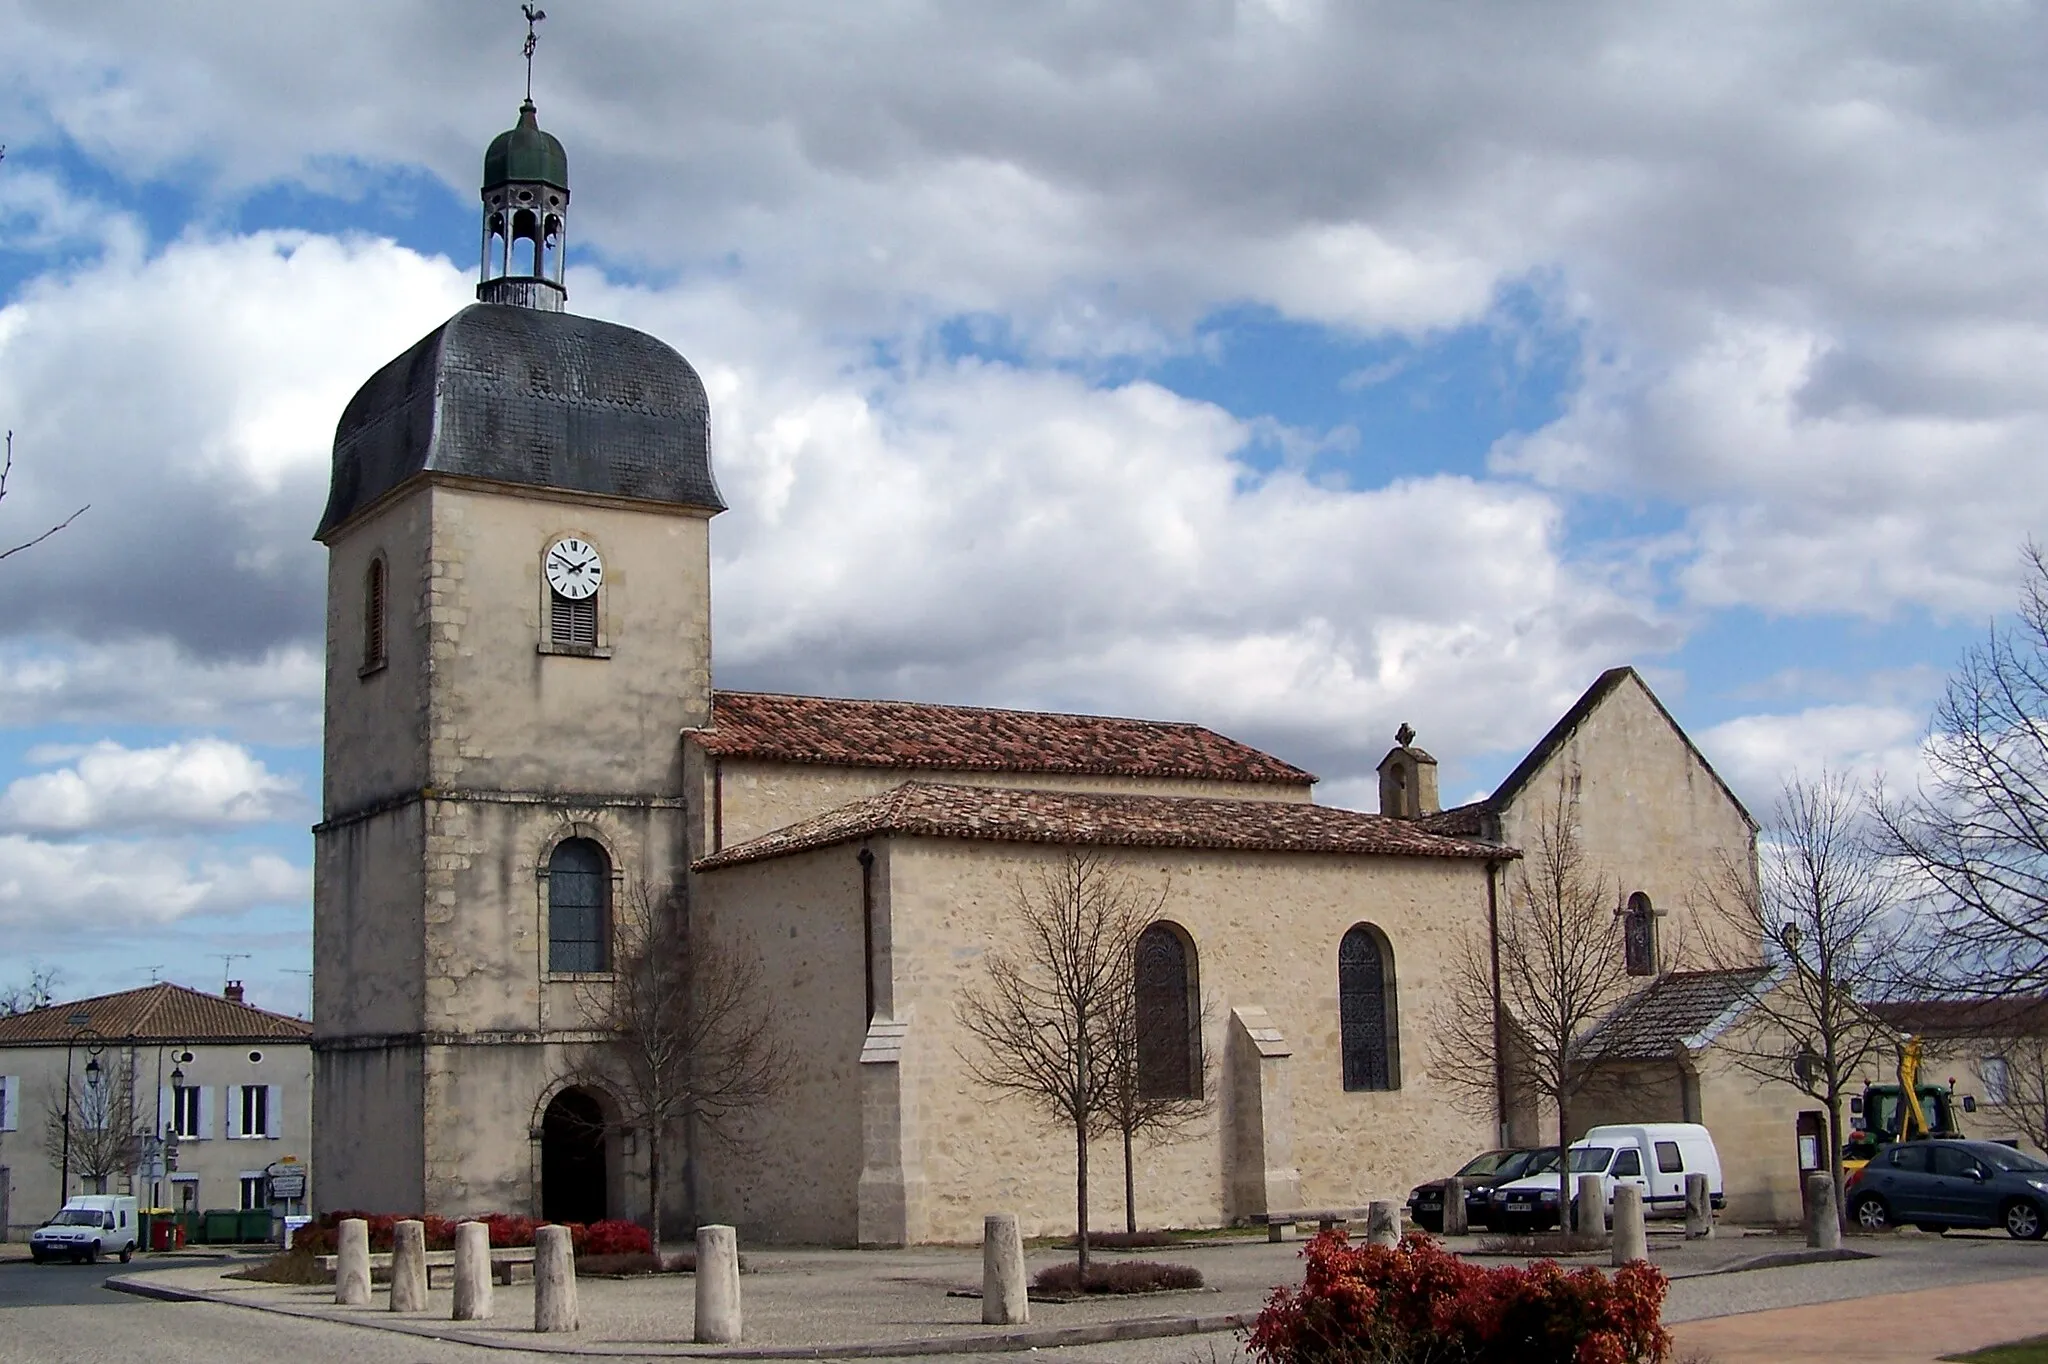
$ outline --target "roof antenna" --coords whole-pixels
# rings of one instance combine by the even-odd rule
[[[222,957],[224,964],[224,982],[232,976],[232,961],[239,959],[250,959],[251,953],[221,953],[214,954]]]
[[[534,3],[521,3],[521,10],[528,24],[528,31],[522,48],[526,63],[526,101],[531,104],[533,58],[537,45],[536,25],[547,17],[545,11],[538,8]]]

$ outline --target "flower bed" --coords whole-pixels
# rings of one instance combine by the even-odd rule
[[[1276,1289],[1250,1333],[1250,1351],[1261,1364],[1640,1364],[1665,1364],[1672,1342],[1659,1320],[1667,1280],[1647,1262],[1631,1263],[1609,1276],[1590,1266],[1569,1271],[1548,1260],[1523,1268],[1473,1266],[1450,1254],[1428,1236],[1410,1232],[1395,1249],[1351,1244],[1340,1231],[1319,1234],[1303,1251],[1307,1265],[1301,1290]]]
[[[1202,1288],[1204,1280],[1199,1271],[1191,1267],[1146,1261],[1130,1261],[1111,1263],[1091,1263],[1084,1283],[1077,1263],[1056,1265],[1041,1271],[1031,1282],[1031,1291],[1050,1296],[1111,1295],[1148,1293]]]
[[[395,1224],[408,1215],[348,1211],[325,1214],[316,1222],[301,1228],[294,1238],[294,1248],[315,1256],[336,1254],[339,1222],[349,1217],[367,1221],[370,1248],[374,1253],[391,1251]],[[650,1232],[636,1223],[613,1219],[590,1224],[568,1223],[575,1256],[651,1254],[653,1248]],[[474,1219],[487,1225],[489,1243],[494,1249],[533,1246],[536,1227],[547,1224],[525,1216],[491,1213]],[[456,1221],[432,1215],[412,1215],[423,1223],[427,1250],[448,1250],[454,1248]]]

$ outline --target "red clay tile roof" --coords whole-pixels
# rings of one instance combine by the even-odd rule
[[[70,1020],[74,1014],[86,1014],[89,1026],[103,1037],[155,1042],[308,1041],[312,1031],[311,1023],[170,983],[158,983],[143,988],[76,1001],[55,1004],[0,1019],[0,1045],[64,1043],[77,1033]]]
[[[842,806],[700,859],[695,867],[707,870],[845,843],[879,833],[1006,842],[1479,859],[1494,859],[1519,855],[1498,845],[1437,836],[1416,828],[1412,822],[1305,803],[1027,790],[907,782],[891,790]]]
[[[708,754],[802,763],[944,771],[1005,771],[1193,779],[1306,787],[1316,781],[1314,774],[1195,724],[894,701],[853,700],[719,690],[714,695],[712,728],[689,734]]]

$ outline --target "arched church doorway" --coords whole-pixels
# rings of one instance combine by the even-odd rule
[[[542,1121],[541,1184],[542,1216],[546,1221],[592,1223],[608,1217],[605,1125],[603,1109],[597,1097],[584,1089],[570,1088],[557,1095],[547,1106]]]

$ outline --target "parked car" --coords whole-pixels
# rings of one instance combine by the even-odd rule
[[[1508,1148],[1486,1152],[1469,1161],[1452,1176],[1464,1181],[1468,1225],[1485,1228],[1491,1224],[1487,1193],[1495,1184],[1515,1179],[1544,1167],[1531,1164],[1541,1158],[1550,1169],[1555,1167],[1558,1147]],[[1409,1222],[1431,1232],[1442,1232],[1446,1180],[1435,1180],[1416,1186],[1408,1201]]]
[[[2000,1143],[1971,1140],[1929,1139],[1898,1143],[1884,1149],[1848,1181],[1846,1198],[1856,1224],[1872,1232],[1903,1223],[1929,1230],[1974,1227],[2002,1227],[2015,1239],[2040,1239],[2045,1231],[2044,1210],[2048,1210],[2048,1163]]]
[[[1703,1125],[1684,1123],[1615,1124],[1592,1128],[1568,1149],[1566,1160],[1575,1192],[1578,1175],[1600,1175],[1604,1203],[1611,1213],[1614,1187],[1623,1182],[1643,1189],[1646,1216],[1684,1216],[1686,1174],[1705,1173],[1713,1207],[1722,1207],[1725,1201],[1720,1161],[1710,1133]],[[1491,1227],[1502,1231],[1542,1230],[1562,1225],[1559,1179],[1554,1169],[1547,1174],[1525,1176],[1495,1186],[1490,1196]]]
[[[136,1197],[123,1195],[76,1195],[47,1223],[32,1232],[30,1242],[31,1258],[38,1264],[53,1258],[69,1258],[75,1261],[92,1262],[107,1254],[116,1254],[124,1262],[130,1261],[136,1248],[139,1229]]]

